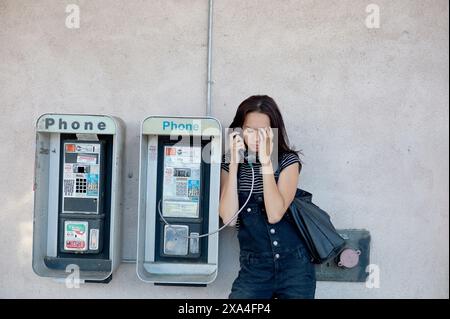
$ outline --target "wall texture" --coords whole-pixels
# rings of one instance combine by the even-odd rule
[[[372,261],[380,268],[380,288],[369,289],[363,284],[318,282],[317,298],[449,298],[449,187],[448,0],[373,0],[381,9],[380,29],[370,29],[365,26],[367,0],[331,1],[293,0],[216,0],[214,14],[213,113],[225,126],[229,124],[238,104],[249,95],[262,93],[272,95],[281,107],[292,143],[306,155],[299,186],[312,192],[317,203],[330,212],[337,228],[368,228],[372,235]],[[238,269],[238,249],[235,231],[228,229],[220,236],[220,266],[218,279],[206,288],[155,287],[139,281],[133,264],[122,264],[109,285],[83,285],[78,289],[68,289],[63,285],[35,275],[31,269],[34,133],[34,121],[44,112],[101,113],[120,116],[127,124],[124,212],[124,258],[134,259],[136,238],[139,122],[151,114],[186,115],[204,115],[206,91],[207,0],[154,0],[150,1],[86,0],[0,0],[0,224],[0,297],[185,298],[222,298],[227,296]],[[80,29],[66,29],[66,4],[77,3],[82,11]]]

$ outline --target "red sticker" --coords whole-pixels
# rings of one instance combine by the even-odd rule
[[[176,153],[176,149],[171,147],[167,147],[169,148],[166,148],[166,154],[164,155],[168,156],[175,155]]]
[[[75,144],[66,144],[66,152],[74,152],[76,151],[76,147]]]

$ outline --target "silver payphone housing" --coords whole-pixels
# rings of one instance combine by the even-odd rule
[[[107,282],[121,261],[120,244],[122,177],[122,154],[124,138],[124,124],[120,118],[101,115],[49,114],[40,115],[36,124],[36,143],[34,189],[33,242],[32,268],[38,276],[60,279],[65,278],[78,267],[80,281]],[[105,159],[105,147],[108,151],[108,171],[104,171]],[[72,180],[66,179],[67,175],[74,175]]]
[[[222,138],[222,129],[219,121],[211,117],[174,117],[152,116],[143,120],[141,128],[138,221],[137,252],[137,275],[142,281],[158,284],[191,285],[205,285],[214,281],[217,275],[218,263],[218,232],[203,238],[188,237],[218,230],[219,225],[219,216],[218,212],[220,185],[220,169]],[[199,159],[200,154],[202,163],[198,167],[182,159]],[[161,216],[165,216],[169,226],[161,220]],[[178,160],[183,161],[182,165],[177,164]]]

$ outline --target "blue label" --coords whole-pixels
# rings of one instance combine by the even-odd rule
[[[190,131],[198,131],[200,127],[199,128],[199,124],[185,123],[179,123],[172,121],[167,121],[167,120],[162,123],[163,130],[171,130]]]
[[[87,174],[87,188],[86,195],[89,196],[98,196],[98,190],[99,178],[98,174]]]
[[[196,197],[200,196],[200,181],[198,180],[188,180],[188,196],[191,197],[198,198]]]

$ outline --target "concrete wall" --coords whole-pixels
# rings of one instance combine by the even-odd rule
[[[316,203],[330,212],[337,228],[368,228],[373,236],[371,260],[380,267],[380,288],[369,289],[363,284],[318,282],[317,298],[449,298],[449,227],[448,70],[448,0],[373,0],[381,9],[380,29],[368,29],[365,24],[367,1],[255,0],[215,0],[213,113],[225,126],[229,124],[238,104],[249,95],[265,93],[274,97],[282,109],[291,141],[306,154],[299,186],[313,193]],[[73,0],[0,0],[0,237],[0,297],[52,297],[221,298],[227,296],[238,269],[238,249],[235,231],[227,230],[220,236],[220,266],[218,279],[206,288],[155,287],[139,281],[133,264],[122,264],[110,285],[84,285],[79,289],[67,289],[64,285],[34,275],[31,265],[33,192],[34,121],[43,112],[102,113],[120,116],[127,123],[124,217],[124,258],[134,258],[136,238],[139,122],[145,117],[154,114],[203,115],[205,111],[207,0],[155,0],[151,1]],[[81,28],[72,30],[65,27],[65,5],[77,3],[81,10]]]

